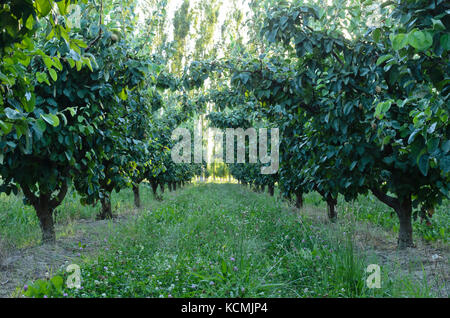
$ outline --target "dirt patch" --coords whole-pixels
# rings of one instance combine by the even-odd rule
[[[119,224],[123,224],[133,219],[136,214],[133,211],[127,214],[122,214],[112,221],[106,220],[79,220],[70,224],[56,227],[56,231],[59,235],[56,244],[46,244],[8,252],[8,254],[4,251],[3,256],[0,260],[0,297],[10,297],[14,295],[17,289],[22,287],[27,282],[51,276],[56,272],[67,267],[70,264],[80,264],[84,258],[94,257],[103,249],[108,248],[108,242],[107,237],[114,232],[115,227]]]
[[[315,223],[322,225],[326,224],[330,230],[342,232],[350,228],[353,234],[353,241],[358,250],[365,255],[375,255],[380,263],[381,267],[398,277],[406,275],[412,276],[418,284],[414,286],[405,286],[405,288],[427,288],[436,295],[440,297],[450,297],[450,269],[449,265],[450,247],[446,244],[439,242],[429,243],[416,236],[414,237],[416,247],[403,250],[397,250],[397,234],[374,224],[355,220],[351,215],[346,215],[340,218],[336,224],[330,224],[325,211],[313,206],[306,206],[299,213],[305,215]]]

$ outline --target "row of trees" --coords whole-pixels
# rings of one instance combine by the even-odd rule
[[[411,220],[412,210],[430,211],[449,195],[450,150],[449,107],[449,4],[442,0],[431,1],[421,0],[387,2],[381,5],[370,1],[335,0],[329,7],[314,2],[272,0],[263,2],[251,1],[252,17],[246,24],[250,40],[245,43],[237,30],[243,22],[239,10],[233,12],[234,21],[226,19],[232,40],[222,59],[214,58],[217,48],[210,49],[220,6],[215,4],[201,5],[203,16],[198,22],[205,34],[195,42],[194,61],[183,71],[192,12],[189,1],[184,1],[174,16],[174,43],[168,43],[164,34],[168,3],[159,1],[143,27],[136,31],[135,1],[92,0],[88,1],[11,0],[2,2],[0,86],[0,191],[8,194],[23,191],[26,203],[34,206],[42,228],[44,241],[55,241],[52,212],[61,203],[71,186],[79,193],[83,204],[101,203],[100,218],[112,217],[110,194],[126,187],[133,188],[136,206],[140,206],[139,185],[147,179],[156,197],[158,186],[168,184],[172,189],[207,170],[204,164],[173,164],[170,153],[175,141],[170,139],[172,130],[181,125],[192,128],[191,119],[206,111],[211,125],[222,128],[275,127],[280,129],[280,169],[276,175],[259,175],[260,165],[238,164],[227,167],[236,179],[260,188],[267,186],[272,194],[276,182],[286,197],[295,196],[299,208],[305,193],[317,191],[327,203],[329,218],[335,220],[338,194],[350,200],[370,192],[396,212],[400,221],[399,248],[413,246]]]
[[[178,90],[178,81],[166,71],[164,59],[151,53],[140,37],[145,35],[134,33],[134,1],[128,1],[125,6],[119,6],[113,1],[83,1],[71,8],[75,1],[63,0],[59,1],[38,0],[34,1],[7,1],[1,3],[1,11],[9,13],[8,19],[3,20],[1,78],[0,133],[0,191],[7,194],[23,192],[25,203],[33,206],[39,219],[44,242],[55,242],[53,212],[61,203],[71,187],[79,193],[83,204],[101,203],[100,219],[111,218],[111,193],[129,187],[133,188],[136,206],[140,206],[139,186],[145,179],[151,183],[155,180],[164,190],[164,184],[172,185],[190,180],[195,172],[194,167],[173,165],[169,159],[173,141],[169,139],[171,130],[188,119],[185,112],[186,94],[166,99],[161,94],[168,90]]]
[[[264,125],[279,127],[281,139],[280,150],[281,164],[277,179],[284,196],[297,195],[297,205],[301,207],[303,193],[318,191],[327,203],[329,218],[336,219],[337,195],[343,195],[347,201],[371,193],[396,212],[400,223],[398,243],[400,248],[413,246],[411,218],[414,209],[424,212],[430,211],[444,199],[449,197],[450,182],[449,71],[449,4],[444,1],[416,1],[385,2],[373,14],[366,3],[339,1],[328,7],[295,1],[268,1],[261,5],[255,4],[255,47],[244,47],[237,55],[230,58],[193,64],[189,74],[194,79],[202,79],[206,73],[213,78],[222,78],[208,95],[220,111],[224,104],[227,110],[209,115],[215,125],[222,123],[235,124],[241,127]],[[229,168],[242,183],[271,184],[273,179],[264,180],[247,167],[238,165]],[[364,23],[373,17],[380,23],[370,27]]]

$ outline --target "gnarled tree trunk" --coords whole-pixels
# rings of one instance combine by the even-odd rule
[[[140,208],[141,206],[140,196],[139,185],[133,185],[134,202],[135,206],[135,207]]]
[[[42,243],[55,243],[56,240],[53,217],[53,210],[48,203],[43,202],[35,207],[36,211],[39,221],[42,232]]]
[[[56,243],[56,238],[54,226],[53,213],[56,208],[61,204],[67,193],[68,187],[66,183],[63,183],[57,195],[52,198],[52,194],[48,194],[42,193],[38,196],[33,193],[27,185],[21,186],[25,196],[34,208],[38,217],[40,225],[42,232],[42,243]]]
[[[408,247],[414,247],[412,232],[412,224],[411,220],[412,214],[412,202],[410,194],[400,198],[391,197],[380,190],[374,188],[370,191],[381,201],[390,207],[394,209],[399,219],[400,229],[399,227],[398,246],[399,249],[405,249]]]

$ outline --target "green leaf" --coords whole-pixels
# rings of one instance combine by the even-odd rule
[[[0,80],[4,83],[8,85],[14,85],[15,83],[15,79],[13,78],[11,78],[0,72]]]
[[[444,156],[440,161],[440,166],[444,173],[448,173],[450,170],[450,156]]]
[[[49,69],[49,73],[51,77],[53,80],[53,81],[57,81],[57,77],[58,79],[56,71],[53,69]]]
[[[37,0],[34,2],[41,17],[44,17],[48,15],[48,14],[51,10],[51,2],[47,0]]]
[[[384,114],[388,112],[391,107],[392,103],[392,100],[387,100],[389,101],[382,102],[377,104],[374,116],[381,119],[382,118],[384,117]]]
[[[41,116],[46,122],[55,127],[57,127],[58,126],[60,121],[59,120],[58,116],[57,116],[53,114],[41,114]]]
[[[49,82],[47,74],[42,72],[37,72],[36,75],[36,79],[37,79],[39,83],[46,82],[49,86],[50,84],[50,82]]]
[[[443,142],[441,149],[442,147],[442,150],[445,154],[449,152],[450,150],[450,140],[447,140],[444,144]]]
[[[406,34],[401,33],[394,36],[392,41],[392,45],[394,49],[395,50],[399,50],[405,47],[408,43],[408,38]]]
[[[433,38],[431,33],[424,31],[416,30],[412,30],[408,35],[408,43],[412,46],[418,50],[424,50],[428,48],[432,45],[433,41]]]
[[[127,100],[127,93],[125,89],[125,88],[119,93],[119,97],[123,100],[125,100],[123,101]]]
[[[421,154],[418,159],[418,163],[419,169],[424,176],[427,176],[429,167],[429,155],[427,154]]]
[[[76,109],[73,107],[68,107],[67,110],[69,110],[69,111],[71,115],[71,116],[75,116],[76,112]]]
[[[439,145],[440,139],[437,137],[435,137],[427,141],[427,149],[430,154],[436,151]]]
[[[5,133],[5,135],[9,133],[12,129],[13,125],[11,123],[7,123],[0,120],[0,128],[3,132],[4,135]]]
[[[51,281],[55,288],[59,291],[62,289],[63,285],[63,278],[60,276],[55,276],[51,278]]]
[[[43,59],[44,63],[49,70],[53,68],[54,62],[52,58],[51,60],[51,58],[47,56],[43,56]]]
[[[446,29],[444,25],[441,20],[437,19],[439,20],[432,19],[431,20],[433,24],[433,28],[434,30],[438,30],[439,31],[444,30]]]
[[[57,3],[58,7],[61,15],[66,15],[67,13],[67,7],[66,0],[62,0],[58,2]]]
[[[26,95],[26,101],[23,106],[26,112],[32,112],[34,109],[36,102],[36,97],[34,93],[31,93],[27,92]]]
[[[36,126],[41,132],[45,132],[47,125],[46,127],[45,121],[41,118],[40,118],[36,120]]]
[[[33,15],[31,13],[26,21],[26,24],[25,25],[27,29],[32,30],[34,25],[35,20],[34,19]]]
[[[440,40],[440,44],[444,50],[450,50],[450,33],[446,33],[446,34],[441,35]]]
[[[408,144],[410,144],[414,141],[415,137],[420,131],[420,129],[416,129],[410,136],[408,139]]]
[[[16,110],[11,108],[5,108],[4,110],[6,117],[10,119],[15,120],[22,118],[22,114]]]
[[[372,34],[373,38],[375,41],[375,42],[379,42],[379,41],[381,37],[381,30],[378,28],[376,28],[373,32]]]
[[[427,130],[428,133],[431,134],[435,131],[437,124],[436,122],[432,124],[431,125]]]
[[[393,58],[393,55],[391,54],[386,54],[388,55],[384,55],[380,57],[379,57],[376,63],[377,66],[381,65],[381,64],[389,59]]]

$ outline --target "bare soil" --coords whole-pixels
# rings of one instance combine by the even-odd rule
[[[132,219],[135,214],[131,212],[128,214],[121,215],[112,220],[77,220],[73,224],[55,227],[57,233],[70,231],[69,235],[58,237],[56,244],[47,244],[9,251],[7,252],[3,251],[3,256],[0,260],[0,298],[20,296],[17,290],[21,288],[28,282],[45,278],[60,270],[65,268],[70,264],[80,264],[84,259],[96,256],[100,250],[108,248],[108,244],[107,237],[114,232],[114,228],[127,222]]]

